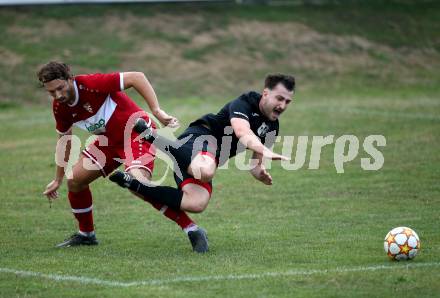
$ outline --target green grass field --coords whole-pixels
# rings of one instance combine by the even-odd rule
[[[197,6],[192,16],[179,6],[78,6],[34,8],[0,8],[0,26],[5,35],[0,44],[0,53],[5,57],[0,64],[0,160],[3,170],[0,176],[0,297],[403,297],[437,297],[440,292],[440,214],[440,101],[439,9],[438,4],[427,2],[417,5],[409,1],[383,5],[379,1],[372,5],[271,7],[251,6]],[[358,156],[345,165],[345,174],[337,174],[333,162],[334,143],[323,148],[319,170],[307,170],[310,155],[310,139],[305,167],[295,171],[286,171],[275,161],[271,171],[275,184],[270,187],[260,184],[249,175],[236,169],[232,159],[229,170],[219,170],[214,182],[214,194],[206,211],[192,217],[209,232],[210,252],[204,255],[193,254],[187,237],[179,228],[148,205],[103,178],[93,184],[95,225],[100,246],[57,250],[54,245],[76,230],[63,184],[59,198],[51,207],[41,193],[54,174],[54,150],[56,136],[46,94],[36,86],[35,71],[38,65],[55,58],[66,60],[79,71],[141,70],[147,73],[155,85],[164,109],[179,118],[184,125],[204,113],[216,111],[227,101],[250,87],[259,90],[264,73],[275,71],[293,72],[299,81],[296,99],[281,120],[281,135],[301,136],[356,135],[361,143],[367,135],[380,134],[386,136],[387,146],[380,149],[384,156],[384,166],[378,171],[362,171],[360,159],[368,156],[361,147]],[[415,260],[407,262],[390,262],[383,250],[383,239],[390,228],[407,225],[416,230],[421,239],[422,250]],[[129,20],[116,39],[108,27],[125,17]],[[286,47],[257,46],[269,37],[284,43]],[[243,24],[249,22],[260,31],[257,37]],[[159,160],[155,174],[161,176],[166,165]],[[278,26],[296,34],[276,34]],[[169,173],[165,183],[174,185]],[[86,134],[76,131],[85,141]]]

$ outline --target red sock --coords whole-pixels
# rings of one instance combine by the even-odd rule
[[[155,208],[165,215],[167,217],[178,224],[182,229],[184,229],[195,223],[184,211],[180,210],[177,211],[161,203],[159,203],[148,198],[144,197],[144,200],[148,202]]]
[[[79,230],[82,232],[93,232],[94,230],[92,208],[93,208],[92,201],[92,195],[88,186],[87,188],[79,192],[73,192],[69,191],[68,196],[73,213],[79,224]]]

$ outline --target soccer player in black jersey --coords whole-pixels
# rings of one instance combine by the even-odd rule
[[[150,186],[143,184],[128,174],[120,171],[112,174],[110,180],[177,210],[200,213],[207,207],[212,191],[212,180],[218,167],[225,163],[229,159],[245,149],[253,151],[253,166],[250,172],[258,180],[267,185],[272,185],[272,178],[263,165],[263,158],[275,160],[288,160],[288,158],[269,150],[279,132],[279,125],[278,118],[288,107],[292,99],[295,88],[295,80],[293,76],[281,74],[267,75],[262,95],[253,91],[243,94],[236,99],[228,103],[216,114],[208,114],[191,123],[187,129],[178,137],[177,141],[172,141],[158,135],[144,122],[138,122],[135,129],[148,132],[145,138],[154,143],[161,150],[168,154],[175,163],[175,178],[178,188],[174,188],[166,186]]]

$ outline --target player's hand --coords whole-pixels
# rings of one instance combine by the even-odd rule
[[[61,183],[61,182],[57,180],[53,180],[47,185],[45,190],[43,193],[49,200],[53,200],[57,198],[58,198],[58,194],[57,189],[60,187]]]
[[[267,185],[272,185],[272,181],[273,181],[271,176],[267,171],[266,169],[261,169],[260,174],[259,180],[262,182]]]
[[[160,109],[154,112],[154,115],[163,125],[168,126],[172,128],[177,127],[179,126],[179,122],[178,119],[170,115],[169,115],[164,111]]]
[[[279,160],[290,161],[290,158],[279,154],[275,153],[272,151],[268,149],[263,151],[263,157],[268,159],[275,160]]]
[[[267,185],[272,185],[272,181],[273,181],[271,176],[267,171],[267,170],[258,166],[251,171],[253,176],[258,180]]]

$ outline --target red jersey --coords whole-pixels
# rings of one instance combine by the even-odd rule
[[[110,143],[119,143],[124,141],[124,132],[125,126],[129,118],[133,113],[140,112],[146,115],[144,111],[122,91],[124,88],[123,77],[122,73],[112,73],[108,74],[97,74],[81,75],[75,76],[73,82],[75,94],[75,99],[72,104],[60,103],[55,100],[53,102],[53,111],[56,123],[56,129],[58,133],[63,134],[67,132],[73,125],[94,134],[106,135]]]

